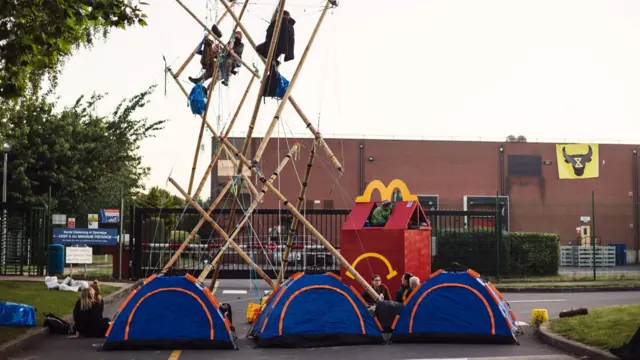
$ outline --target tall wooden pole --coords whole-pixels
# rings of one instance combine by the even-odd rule
[[[264,185],[260,193],[252,202],[240,221],[235,227],[230,237],[232,240],[239,233],[246,222],[253,213],[266,194],[269,189]],[[298,150],[300,145],[295,144],[287,155],[283,159],[277,168],[271,176],[266,182],[272,184],[277,178],[284,167]],[[228,247],[228,241],[219,251],[209,265],[203,270],[204,276],[201,274],[202,279],[206,277],[206,272],[210,271],[210,268],[214,266],[217,268],[224,253]]]
[[[211,224],[219,235],[226,239],[227,243],[228,243],[236,250],[243,260],[249,264],[250,266],[254,267],[259,276],[261,276],[273,289],[275,285],[271,279],[264,273],[261,268],[256,265],[253,261],[226,233],[198,204],[194,202],[192,198],[176,183],[174,179],[169,178],[169,182],[171,182],[174,186],[183,196],[190,204],[192,206]],[[202,278],[202,275],[199,277]]]
[[[278,283],[283,283],[288,264],[288,261],[293,243],[293,237],[297,232],[298,222],[298,218],[294,218],[288,232],[287,242],[283,257],[280,271],[277,278]],[[302,182],[302,186],[297,201],[296,208],[299,212],[302,207],[306,192],[315,154],[315,141],[310,150],[310,153],[304,178]]]
[[[161,273],[165,274],[168,270],[175,262],[179,257],[182,252],[188,245],[190,241],[197,233],[200,228],[205,222],[205,218],[201,217],[200,221],[198,223],[187,237],[162,270]],[[235,179],[230,179],[215,200],[210,206],[207,212],[209,216],[217,206],[222,199],[233,183]]]
[[[257,150],[254,157],[254,163],[258,163],[262,155],[265,150],[277,123],[283,111],[287,101],[290,96],[294,86],[311,48],[322,23],[331,4],[327,1],[319,19],[306,46],[296,69],[291,79],[288,87],[284,95],[279,104],[278,108],[266,133]]]
[[[198,160],[198,154],[199,154],[206,121],[212,97],[213,90],[217,81],[218,71],[218,66],[217,62],[216,62],[211,80],[209,86],[208,92],[208,96],[205,107],[205,111],[203,116],[198,138],[195,151],[194,156],[190,178],[187,193],[191,194],[192,187]]]

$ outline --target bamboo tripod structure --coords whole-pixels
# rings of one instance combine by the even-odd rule
[[[379,296],[360,274],[351,266],[331,244],[300,212],[306,190],[317,144],[323,148],[336,169],[341,172],[342,166],[319,133],[313,126],[291,96],[293,88],[328,9],[337,5],[335,0],[327,0],[326,4],[309,40],[283,98],[270,124],[268,132],[262,140],[256,154],[252,160],[247,159],[248,147],[258,114],[263,91],[272,69],[273,53],[278,37],[286,0],[279,0],[273,37],[269,49],[267,59],[259,58],[266,64],[262,77],[239,57],[180,1],[175,1],[188,13],[219,43],[223,45],[229,54],[233,57],[253,75],[241,102],[232,121],[221,137],[206,118],[202,116],[203,130],[205,125],[220,144],[196,192],[197,195],[223,150],[236,166],[236,177],[230,180],[207,211],[203,209],[194,201],[195,197],[178,185],[173,178],[168,179],[182,195],[202,216],[201,220],[178,250],[181,252],[206,220],[220,236],[226,240],[214,258],[206,267],[198,279],[203,281],[214,266],[219,268],[220,261],[226,249],[230,246],[273,288],[277,285],[253,261],[234,240],[268,191],[275,194],[295,218],[288,232],[287,247],[283,260],[287,261],[294,235],[299,222],[352,274],[357,282],[378,302]],[[287,102],[291,103],[293,107],[313,134],[315,140],[310,155],[304,182],[295,208],[280,191],[274,187],[273,183],[281,171],[299,149],[300,144],[295,144],[268,180],[256,166],[265,150],[275,127]],[[209,215],[216,207],[221,199],[235,181],[252,183],[241,169],[245,166],[254,175],[258,177],[263,186],[259,194],[253,190],[254,199],[238,224],[231,230],[232,217],[227,231],[223,230]],[[227,138],[255,77],[262,80],[248,131],[242,150],[238,150]],[[224,13],[230,15],[255,50],[257,46],[240,20],[225,0],[221,0],[227,11]],[[187,98],[188,94],[173,71],[167,69]],[[169,269],[180,255],[177,251],[164,269],[163,273]],[[283,279],[286,267],[284,261],[278,276],[278,283]]]

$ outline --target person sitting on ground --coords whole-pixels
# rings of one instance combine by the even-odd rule
[[[74,328],[77,333],[78,334],[84,337],[104,337],[109,327],[109,319],[102,316],[102,305],[96,301],[94,288],[90,287],[82,289],[80,296],[75,305],[73,312]]]
[[[372,287],[376,293],[378,293],[380,297],[380,300],[391,300],[390,291],[386,285],[382,283],[380,275],[375,274],[372,279]],[[366,290],[362,296],[365,301],[369,304],[373,304],[377,302],[372,297]]]
[[[402,283],[400,289],[397,291],[395,301],[397,302],[404,303],[404,302],[409,296],[411,292],[411,289],[409,281],[414,276],[410,273],[405,273],[402,279]]]
[[[284,61],[287,62],[295,58],[294,50],[295,44],[295,35],[294,26],[296,22],[290,15],[288,11],[284,10],[278,40],[274,52],[273,59],[277,67],[280,63],[277,59],[282,55],[284,55]],[[271,19],[270,25],[267,29],[266,37],[264,42],[256,46],[256,50],[265,60],[268,56],[269,49],[273,36],[278,10],[276,10]]]
[[[388,200],[384,200],[381,205],[378,206],[373,212],[371,218],[371,226],[377,226],[381,227],[385,226],[391,214],[391,202]]]
[[[98,280],[94,280],[90,286],[94,291],[94,297],[95,301],[101,306],[100,312],[102,315],[104,308],[104,300],[101,295],[101,291]]]

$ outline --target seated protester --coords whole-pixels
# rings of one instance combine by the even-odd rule
[[[411,293],[415,291],[420,285],[420,281],[418,277],[412,276],[409,280],[410,291]]]
[[[379,294],[381,300],[391,300],[390,291],[386,285],[382,283],[380,275],[375,275],[373,276],[371,285],[375,292]],[[365,301],[369,304],[373,304],[377,302],[372,297],[366,290],[362,296]]]
[[[231,55],[229,51],[225,49],[222,55],[224,72],[221,80],[223,85],[228,86],[229,78],[231,74],[236,75],[237,73],[236,68],[240,67],[239,61]],[[242,41],[242,31],[236,31],[230,40],[228,44],[227,44],[238,57],[242,58],[242,54],[244,49],[244,44]]]
[[[101,295],[101,290],[99,285],[98,280],[94,280],[92,284],[90,286],[94,291],[94,298],[98,304],[100,304],[101,310],[100,308],[100,312],[102,315],[104,308],[104,300]]]
[[[73,312],[74,328],[76,332],[85,337],[104,337],[109,327],[109,318],[102,318],[102,312],[103,306],[95,300],[95,293],[92,287],[82,289],[80,296],[75,305]]]
[[[411,289],[409,281],[414,276],[410,273],[405,273],[402,279],[402,283],[400,288],[397,292],[395,300],[397,302],[403,303],[409,296],[411,293]]]
[[[203,70],[206,72],[197,78],[189,77],[189,80],[195,84],[209,79],[212,77],[218,66],[218,61],[217,57],[224,48],[218,43],[211,39],[207,36],[204,40],[204,46],[203,51],[200,62]],[[214,23],[211,30],[219,39],[223,35]]]
[[[371,218],[371,225],[380,227],[385,226],[391,214],[391,202],[388,200],[384,200],[381,205],[378,206],[373,212]]]
[[[277,60],[281,55],[285,55],[284,60],[286,62],[294,59],[295,34],[294,27],[296,21],[291,17],[289,12],[285,10],[283,14],[279,36],[274,53],[273,58],[277,66],[281,63]],[[268,56],[269,48],[272,40],[277,16],[277,9],[272,18],[269,26],[267,29],[266,37],[264,42],[256,46],[256,50],[265,60]]]

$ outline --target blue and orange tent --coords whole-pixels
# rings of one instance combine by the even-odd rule
[[[363,298],[351,287],[346,286],[336,274],[307,275],[299,273],[292,276],[272,292],[266,301],[264,308],[250,331],[250,335],[256,342],[258,347],[310,347],[373,344],[384,343],[381,324],[371,315]]]
[[[210,291],[189,274],[183,277],[169,277],[153,275],[145,280],[141,286],[132,292],[119,309],[106,335],[106,339],[103,345],[103,350],[132,349],[144,348],[161,349],[237,349],[230,323],[220,310],[220,306]]]
[[[464,342],[517,343],[516,334],[520,332],[515,316],[497,289],[490,283],[483,281],[477,273],[471,270],[464,272],[445,272],[441,270],[435,273],[408,298],[402,311],[396,318],[392,326],[393,330],[391,341],[397,342],[459,341]]]

